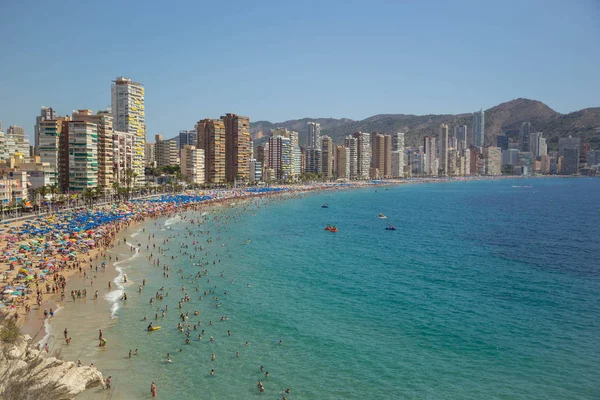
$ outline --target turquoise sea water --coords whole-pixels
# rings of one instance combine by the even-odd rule
[[[91,362],[113,379],[113,399],[148,398],[150,381],[157,383],[159,397],[217,399],[279,398],[286,387],[292,388],[287,399],[600,399],[600,179],[530,179],[414,185],[321,193],[280,201],[252,201],[206,215],[203,226],[175,219],[148,222],[129,242],[142,244],[140,255],[119,265],[130,281],[123,287],[128,296],[109,323],[110,306],[101,306],[102,317],[95,317],[108,339],[107,349],[97,349],[97,326],[77,327],[91,344],[85,351],[66,349],[65,355]],[[154,233],[156,243],[167,250],[158,257],[170,267],[170,278],[163,278],[163,269],[148,263],[147,235]],[[202,323],[185,344],[185,336],[176,329],[180,312],[190,311],[189,324]],[[154,323],[163,329],[149,334],[142,316],[152,319],[167,303],[170,309]],[[193,262],[208,261],[208,275],[196,280],[189,277],[202,269]],[[151,306],[148,301],[162,286],[169,296]],[[192,300],[177,309],[182,293],[188,293]],[[323,231],[327,223],[339,226],[339,233]],[[140,355],[128,359],[127,350],[138,348]],[[136,289],[144,277],[148,282],[141,294]],[[398,231],[385,231],[386,221],[396,225]],[[257,391],[257,380],[264,382],[265,394]],[[108,397],[107,391],[92,393],[92,397]],[[196,239],[205,251],[193,251]],[[67,303],[62,323],[71,315]],[[187,218],[200,219],[200,213],[189,213]],[[206,330],[201,341],[196,339],[201,329]],[[215,290],[199,300],[204,290]],[[163,362],[169,352],[174,362]],[[388,216],[387,220],[377,219],[380,212]],[[194,253],[194,261],[182,253]]]

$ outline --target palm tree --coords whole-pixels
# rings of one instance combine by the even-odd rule
[[[94,196],[95,193],[93,188],[85,188],[83,192],[82,193],[83,198],[87,201],[89,202],[90,206],[92,206],[92,204]]]

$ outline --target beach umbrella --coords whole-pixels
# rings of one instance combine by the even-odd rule
[[[27,281],[34,279],[34,276],[33,275],[29,275],[24,279]]]

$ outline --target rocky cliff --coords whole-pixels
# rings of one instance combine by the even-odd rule
[[[77,367],[75,363],[58,359],[30,347],[31,339],[28,335],[19,336],[13,344],[0,343],[0,399],[5,400],[45,399],[43,400],[72,399],[86,389],[103,385],[103,378],[101,373],[92,367]]]

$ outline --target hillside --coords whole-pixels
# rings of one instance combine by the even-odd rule
[[[516,138],[522,123],[528,121],[532,123],[534,130],[543,132],[551,149],[557,149],[558,138],[571,135],[591,144],[593,148],[600,149],[600,133],[596,133],[596,129],[600,129],[600,107],[584,109],[567,114],[560,114],[541,102],[534,100],[520,98],[500,104],[485,111],[486,144],[491,145],[496,143],[496,136],[503,133]],[[390,133],[397,132],[406,132],[406,146],[418,145],[425,135],[438,135],[439,125],[443,123],[449,124],[452,130],[453,125],[463,124],[468,126],[470,140],[472,120],[471,113],[454,115],[428,115],[380,114],[358,121],[347,119],[317,118],[306,118],[278,123],[259,121],[251,123],[251,133],[256,145],[263,143],[272,128],[282,127],[299,132],[301,146],[306,144],[307,121],[315,121],[321,123],[321,132],[332,137],[335,143],[341,143],[344,136],[357,131]]]

